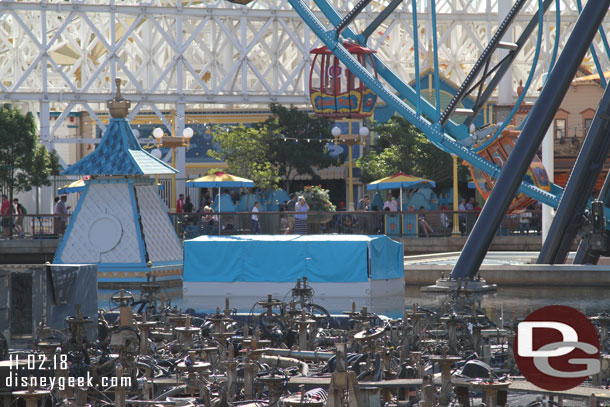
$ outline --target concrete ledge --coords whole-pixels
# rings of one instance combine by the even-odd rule
[[[5,239],[0,241],[0,263],[27,264],[41,264],[47,261],[52,262],[55,252],[60,242],[60,239]]]
[[[489,283],[501,286],[541,286],[545,287],[554,286],[610,287],[610,266],[558,265],[524,264],[520,265],[485,265],[480,268],[480,275]],[[447,277],[451,272],[453,265],[444,265],[417,264],[413,265],[405,265],[405,285],[418,286],[433,284],[443,275]]]
[[[454,237],[432,237],[428,238],[420,237],[393,237],[393,239],[403,243],[405,255],[432,253],[461,251],[467,240],[467,236],[458,236]],[[490,249],[492,251],[540,251],[542,241],[541,236],[533,235],[512,235],[510,236],[496,236],[494,239]]]

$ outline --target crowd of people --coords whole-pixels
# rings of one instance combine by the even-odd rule
[[[200,207],[197,212],[193,212],[193,205],[189,196],[180,195],[176,203],[176,213],[180,218],[181,228],[186,230],[189,226],[200,228],[199,232],[203,234],[217,234],[222,230],[231,230],[234,226],[228,221],[222,222],[221,218],[215,213],[213,208],[214,202],[210,198],[209,193],[202,194]],[[307,212],[311,209],[303,196],[297,196],[294,194],[290,194],[290,199],[282,203],[277,202],[280,214],[280,229],[282,233],[289,234],[308,234],[308,217]],[[250,221],[250,234],[261,234],[262,230],[259,217],[260,207],[260,202],[255,201],[251,210]],[[298,213],[287,214],[283,212],[296,212]],[[228,194],[228,191],[223,191],[223,194]]]
[[[320,233],[353,233],[376,234],[384,233],[414,235],[425,237],[454,235],[454,212],[444,204],[438,211],[428,212],[423,205],[416,209],[412,204],[401,214],[405,217],[391,214],[400,211],[401,203],[390,191],[381,208],[375,205],[367,193],[356,203],[355,212],[345,211],[345,204],[341,203],[330,221],[321,225]],[[303,196],[290,195],[290,199],[282,203],[276,202],[279,213],[279,231],[276,223],[270,224],[261,222],[261,203],[255,202],[250,212],[247,226],[243,221],[239,230],[233,230],[235,219],[232,215],[223,220],[212,208],[213,203],[207,192],[201,198],[200,209],[191,215],[193,207],[190,197],[180,194],[176,206],[176,212],[182,215],[182,227],[198,224],[200,233],[209,234],[217,234],[221,231],[260,234],[271,226],[274,233],[295,234],[313,233],[307,214],[311,209]],[[457,219],[459,233],[463,236],[469,234],[482,208],[473,197],[459,199]],[[520,231],[525,234],[536,230],[538,223],[535,208],[529,208],[517,217],[519,217],[518,229],[512,226],[511,231]],[[237,201],[240,196],[229,196]],[[365,215],[356,212],[373,212]],[[408,212],[414,212],[411,217]],[[506,219],[515,219],[514,216]]]
[[[417,226],[417,235],[424,237],[435,236],[448,236],[454,234],[453,225],[454,218],[452,210],[446,205],[442,205],[439,211],[432,214],[431,219],[427,216],[425,206],[420,206],[418,210],[411,204],[405,212],[418,212],[413,215]],[[519,231],[522,235],[531,233],[540,234],[540,208],[532,205],[519,213],[507,217],[507,225],[502,226],[513,231]],[[472,195],[468,199],[460,198],[458,206],[458,217],[457,215],[459,233],[463,236],[469,234],[482,208]],[[356,211],[369,211],[398,212],[402,204],[390,192],[381,209],[371,203],[370,195],[365,195],[359,201],[356,207]],[[361,230],[372,231],[377,234],[385,230],[386,217],[353,217],[349,224],[359,224]],[[518,229],[513,225],[518,218]],[[371,222],[375,225],[371,230]]]
[[[375,234],[388,233],[387,222],[392,220],[383,214],[392,217],[391,212],[399,212],[402,203],[390,193],[381,208],[375,205],[367,193],[356,203],[355,212],[374,212],[366,215],[345,211],[345,205],[339,207],[332,220],[322,227],[322,232],[355,233]],[[188,227],[195,228],[198,234],[218,234],[225,230],[234,234],[232,220],[224,219],[212,209],[214,202],[207,191],[201,195],[199,207],[196,211],[190,197],[180,193],[176,203],[176,211],[179,221],[178,232],[183,235]],[[418,210],[411,204],[405,212],[416,212],[407,220],[408,213],[402,212],[406,217],[401,221],[394,220],[400,227],[400,223],[409,221],[417,225],[416,234],[423,237],[453,235],[454,214],[446,205],[442,205],[439,211],[427,215],[425,207],[421,205]],[[276,202],[279,213],[279,232],[287,234],[307,234],[310,230],[308,219],[309,205],[304,197],[290,194],[290,199],[282,203]],[[6,195],[2,195],[1,213],[2,217],[2,232],[4,237],[9,237],[13,234],[21,238],[25,232],[23,225],[26,210],[16,197],[11,203]],[[481,209],[474,197],[459,200],[457,219],[460,233],[463,237],[470,232]],[[511,228],[523,234],[540,233],[540,217],[536,207],[530,207],[518,214],[514,214],[508,218],[519,227]],[[67,195],[55,198],[53,209],[53,233],[59,236],[64,234],[67,226],[70,207],[67,203]],[[260,235],[263,231],[260,218],[261,206],[259,202],[255,202],[249,214],[249,233]],[[229,196],[233,199],[239,199],[239,196]],[[230,194],[226,189],[222,194]],[[241,231],[248,226],[243,225]]]

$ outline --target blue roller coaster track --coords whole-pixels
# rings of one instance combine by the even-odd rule
[[[468,75],[445,109],[441,110],[439,95],[439,74],[436,24],[435,1],[429,0],[433,32],[434,76],[435,99],[433,104],[422,96],[419,81],[415,81],[415,89],[396,75],[377,55],[373,55],[378,75],[385,83],[380,80],[348,52],[343,41],[352,41],[367,47],[367,39],[403,0],[391,0],[384,10],[359,35],[348,27],[372,0],[360,0],[352,10],[342,17],[328,0],[313,0],[332,27],[326,27],[304,0],[288,0],[306,24],[345,66],[390,107],[418,128],[431,142],[444,151],[457,156],[497,180],[496,184],[453,272],[452,277],[473,277],[478,270],[503,215],[516,195],[521,193],[557,209],[563,199],[564,190],[553,183],[548,192],[524,180],[524,176],[575,73],[580,62],[589,48],[604,87],[606,83],[597,54],[591,43],[597,31],[601,34],[606,54],[610,56],[610,48],[600,25],[610,5],[610,0],[588,1],[583,10],[578,0],[581,15],[557,62],[559,35],[557,31],[551,66],[545,68],[549,71],[548,79],[531,113],[535,120],[526,120],[514,149],[503,167],[476,154],[496,139],[505,126],[501,126],[486,140],[479,140],[468,131],[470,126],[528,39],[537,28],[537,47],[525,89],[515,106],[519,106],[529,87],[538,62],[542,35],[543,15],[554,1],[556,5],[556,27],[560,26],[560,0],[537,0],[538,10],[515,43],[501,41],[528,0],[516,0]],[[417,1],[412,0],[415,76],[419,78],[419,61],[417,19]],[[586,196],[571,204],[570,210],[583,212],[592,191],[575,191]],[[476,92],[475,104],[469,109],[459,109],[460,102],[467,96]],[[600,114],[597,132],[593,128],[586,139],[600,138],[605,122]],[[495,66],[491,66],[492,55],[501,48],[508,52]],[[461,125],[452,120],[454,114],[467,115],[467,119]],[[610,229],[610,209],[605,207],[606,229]],[[581,166],[591,165],[591,157],[585,157]],[[516,110],[514,108],[505,123],[509,122]],[[555,254],[554,262],[566,253]],[[565,225],[563,231],[570,230],[571,225]]]
[[[312,11],[302,0],[289,0],[291,5],[312,30],[343,64],[392,108],[423,132],[430,141],[447,153],[454,154],[495,178],[499,176],[502,167],[485,159],[469,148],[470,136],[467,125],[456,123],[450,120],[444,120],[447,110],[441,113],[439,103],[434,106],[423,97],[420,89],[414,89],[395,74],[391,70],[377,55],[373,55],[378,73],[393,90],[387,87],[364,67],[345,49],[341,35],[366,47],[366,33],[374,30],[383,20],[376,19],[362,34],[355,34],[350,28],[328,30]],[[562,188],[554,185],[550,191],[545,191],[527,182],[522,182],[519,191],[537,200],[553,207],[557,207]],[[468,83],[474,82],[474,71],[478,71],[484,60],[488,61],[491,53],[498,47],[501,38],[507,27],[501,32],[500,27],[498,33],[492,39],[467,79]],[[318,7],[333,25],[341,28],[343,20],[335,8],[325,0],[314,0]],[[348,14],[345,19],[353,20],[358,13],[354,12],[370,2],[370,0],[361,0],[353,10],[353,14]],[[436,56],[435,61],[435,82],[438,82],[438,60]],[[435,13],[432,12],[433,26],[437,25]],[[415,51],[415,65],[419,66],[418,55]],[[517,47],[522,47],[527,38],[525,38]],[[434,55],[439,55],[434,45]],[[511,53],[516,53],[519,48],[515,48]],[[464,85],[458,92],[466,90]],[[410,105],[418,106],[416,111]],[[418,13],[413,11],[414,19]],[[548,6],[552,1],[544,2]],[[435,92],[438,96],[438,85]],[[522,6],[525,1],[518,2]]]

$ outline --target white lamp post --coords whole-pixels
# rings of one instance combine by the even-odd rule
[[[348,148],[348,202],[347,207],[348,211],[355,211],[353,188],[353,160],[352,149],[354,144],[361,144],[362,138],[366,138],[370,133],[369,129],[365,126],[360,127],[359,132],[360,137],[353,137],[351,134],[346,137],[341,138],[341,130],[337,125],[331,129],[332,136],[336,138],[338,142],[347,144]],[[350,133],[351,133],[351,121],[350,123]]]
[[[153,136],[156,140],[157,147],[162,147],[171,148],[172,156],[171,164],[173,168],[176,168],[176,162],[175,149],[179,147],[185,147],[188,149],[190,146],[190,140],[193,136],[194,132],[192,128],[184,128],[182,136],[177,136],[167,137],[162,128],[158,127],[152,131]],[[171,206],[175,205],[176,197],[176,178],[175,174],[172,174],[172,187]],[[160,150],[157,148],[151,152],[156,158],[160,158],[162,154]],[[158,151],[158,153],[154,151]]]
[[[362,126],[359,131],[360,136],[364,138],[365,138],[369,135],[370,131],[368,127],[364,126]]]
[[[157,141],[158,143],[162,139],[164,135],[164,131],[160,128],[158,127],[153,130],[153,136]]]
[[[331,133],[333,137],[338,138],[341,134],[341,129],[338,127],[336,126],[331,129]]]

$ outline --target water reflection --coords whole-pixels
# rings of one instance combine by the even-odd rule
[[[576,287],[499,287],[497,293],[473,296],[473,300],[480,302],[479,308],[485,311],[488,317],[497,323],[502,320],[506,323],[512,322],[519,318],[523,318],[536,309],[549,305],[563,305],[573,307],[588,316],[595,315],[602,312],[610,312],[610,291],[606,288]],[[411,308],[414,303],[435,310],[439,310],[444,302],[447,301],[447,295],[436,295],[420,292],[418,287],[407,287],[405,291],[406,297],[405,302],[406,308]]]
[[[563,305],[572,307],[589,316],[604,312],[610,313],[610,290],[606,288],[576,287],[499,287],[497,293],[472,296],[478,308],[484,311],[490,319],[497,323],[502,321],[510,323],[518,319],[523,318],[536,309],[549,305]],[[420,293],[420,287],[409,286],[405,290],[405,307],[410,310],[414,303],[437,312],[448,299],[447,295]],[[161,296],[173,306],[182,307],[182,292],[180,287],[170,289],[163,289]],[[110,308],[109,298],[117,290],[98,290],[98,302],[100,307]],[[402,317],[402,310],[387,310],[385,314],[392,317]],[[140,290],[132,290],[136,300],[140,298]],[[320,298],[319,304],[325,307],[325,302]],[[224,299],[218,303],[220,307]]]
[[[171,288],[161,288],[160,292],[157,296],[157,298],[160,302],[157,306],[161,306],[161,300],[165,306],[182,308],[182,287],[173,287]],[[118,308],[118,304],[114,304],[111,300],[112,295],[117,293],[121,290],[109,289],[98,289],[98,307],[108,310],[113,310]],[[132,290],[124,290],[124,291],[132,294],[135,302],[142,300],[142,294],[140,290],[134,289]]]

